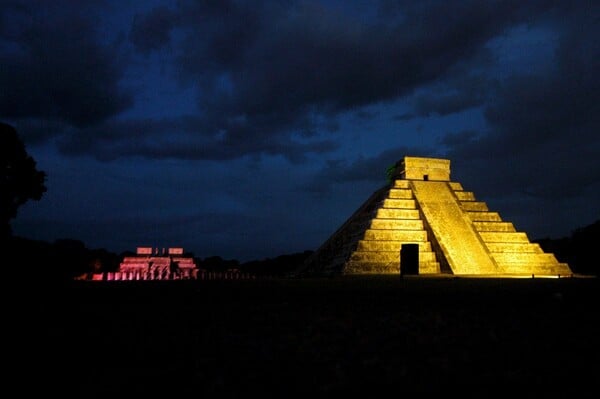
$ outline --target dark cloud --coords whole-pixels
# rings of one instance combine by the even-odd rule
[[[473,130],[462,130],[464,131],[449,133],[441,137],[438,141],[439,144],[445,147],[456,148],[473,142],[477,137],[479,133]]]
[[[90,155],[101,161],[109,161],[125,157],[141,157],[153,159],[218,160],[229,160],[258,153],[281,155],[294,163],[303,161],[306,154],[313,153],[319,154],[332,151],[339,145],[331,140],[299,141],[290,136],[274,137],[267,136],[258,131],[251,131],[253,140],[246,140],[236,143],[233,138],[216,133],[204,125],[204,120],[194,116],[173,117],[174,118],[109,121],[100,125],[83,129],[64,131],[57,141],[59,150],[62,154],[70,156]],[[238,122],[232,121],[230,126],[234,126]]]
[[[364,110],[358,110],[354,115],[358,121],[372,120],[379,116],[379,112],[368,111]]]
[[[452,178],[532,237],[567,233],[566,228],[584,226],[600,214],[598,59],[598,5],[588,1],[544,0],[381,1],[380,8],[369,2],[333,1],[153,1],[149,2],[5,0],[0,8],[0,119],[13,123],[27,144],[51,144],[58,147],[34,146],[32,153],[49,176],[49,194],[37,204],[23,209],[14,229],[36,238],[77,237],[91,245],[123,250],[142,245],[181,245],[201,256],[220,255],[249,259],[314,248],[387,181],[386,169],[407,155],[450,158]]]
[[[135,45],[136,50],[146,54],[154,50],[157,50],[169,44],[170,40],[171,31],[177,22],[177,16],[169,7],[161,6],[154,9],[145,15],[137,15],[133,21],[130,33],[130,41]]]
[[[183,1],[136,14],[129,28],[129,40],[142,57],[166,48],[174,55],[169,73],[175,71],[179,83],[197,89],[198,113],[191,117],[118,119],[122,112],[132,105],[132,95],[120,86],[125,70],[119,48],[102,42],[96,30],[95,11],[75,12],[78,2],[57,3],[51,12],[19,4],[2,12],[2,21],[12,21],[0,28],[2,42],[0,78],[0,117],[20,121],[25,136],[39,141],[55,135],[63,155],[90,155],[106,160],[129,156],[193,159],[232,159],[256,154],[281,155],[293,162],[304,162],[311,153],[321,154],[339,147],[333,140],[322,137],[339,129],[337,116],[348,111],[367,116],[362,107],[407,98],[414,109],[395,118],[402,122],[417,116],[449,115],[474,107],[485,107],[490,137],[453,149],[455,155],[486,154],[480,148],[493,147],[492,155],[513,154],[518,142],[534,143],[533,135],[543,136],[537,143],[570,128],[590,141],[591,128],[581,129],[585,120],[591,127],[598,124],[588,116],[595,112],[597,81],[592,72],[597,63],[592,57],[595,28],[587,2],[564,3],[552,1],[381,2],[381,12],[372,18],[315,2],[245,2],[235,1],[201,2]],[[487,75],[491,61],[485,45],[514,26],[547,23],[562,39],[557,58],[558,73],[545,76],[517,77],[498,82]]]
[[[417,87],[434,82],[462,65],[476,62],[485,43],[512,25],[526,20],[545,4],[514,2],[464,2],[452,5],[445,2],[405,3],[398,10],[403,18],[388,12],[377,20],[363,19],[317,3],[301,2],[225,2],[211,3],[180,2],[174,9],[158,8],[137,18],[133,26],[131,38],[139,50],[145,53],[169,44],[177,54],[176,65],[181,82],[196,86],[204,128],[225,137],[223,143],[232,147],[228,152],[242,156],[250,152],[277,153],[285,147],[268,145],[272,140],[288,143],[286,136],[299,133],[309,136],[317,131],[305,122],[314,118],[333,119],[340,113],[366,105],[375,104],[411,94]],[[445,93],[442,97],[422,96],[417,98],[417,114],[433,113],[446,114],[481,104],[483,96],[474,85],[462,85],[462,91]],[[178,31],[179,40],[172,40],[171,33]],[[234,120],[244,120],[243,124],[231,125]]]
[[[393,118],[393,120],[402,122],[403,121],[407,121],[412,119],[416,117],[416,114],[411,112],[407,112],[397,115],[396,114]]]
[[[465,71],[459,71],[457,76],[445,76],[442,81],[427,87],[419,93],[415,95],[412,102],[415,110],[411,117],[426,117],[434,115],[443,116],[460,112],[470,108],[481,106],[486,102],[488,96],[496,84],[496,81],[477,75],[470,74],[464,75]]]
[[[123,111],[131,105],[133,97],[119,86],[122,68],[117,59],[116,49],[108,44],[101,44],[94,27],[94,16],[85,12],[78,13],[67,7],[60,8],[62,2],[51,5],[43,2],[39,4],[15,2],[2,10],[0,16],[1,20],[11,22],[0,27],[0,40],[5,51],[0,52],[0,117],[12,120],[22,120],[41,119],[61,122],[71,126],[82,127],[96,124]]]
[[[555,67],[534,75],[514,75],[504,80],[490,98],[485,110],[485,116],[490,130],[477,139],[455,144],[449,155],[457,161],[464,173],[487,195],[502,196],[521,195],[537,198],[571,199],[590,194],[598,199],[598,182],[600,178],[600,165],[596,159],[600,151],[600,138],[597,131],[600,121],[600,89],[597,75],[600,46],[595,38],[600,34],[596,13],[585,7],[566,7],[555,15],[554,25],[561,34],[554,60]]]
[[[375,182],[379,182],[381,186],[385,185],[387,181],[387,169],[393,166],[405,156],[440,157],[440,152],[431,148],[422,148],[401,146],[386,150],[372,157],[360,158],[353,161],[334,159],[327,161],[326,166],[317,174],[306,188],[309,191],[321,195],[330,191],[333,185],[353,183],[362,181]]]

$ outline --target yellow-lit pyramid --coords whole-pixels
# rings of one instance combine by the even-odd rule
[[[313,274],[399,274],[402,270],[402,250],[412,244],[413,249],[418,246],[418,269],[416,274],[447,274],[465,276],[568,276],[573,273],[567,264],[558,262],[553,254],[544,252],[538,244],[531,243],[526,233],[517,231],[512,223],[503,221],[498,213],[489,210],[485,202],[477,201],[472,191],[465,191],[460,183],[450,181],[450,160],[434,158],[406,157],[398,163],[392,184],[375,192],[305,263],[305,273]]]

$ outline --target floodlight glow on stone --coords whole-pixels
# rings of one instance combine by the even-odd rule
[[[460,183],[450,181],[450,160],[435,158],[407,157],[386,171],[390,184],[375,192],[334,235],[329,238],[306,262],[306,269],[319,273],[364,274],[400,274],[402,269],[400,252],[404,244],[418,244],[418,274],[447,274],[464,276],[549,277],[569,276],[573,273],[567,264],[558,262],[553,254],[545,253],[538,244],[531,243],[525,232],[517,232],[512,223],[503,221],[498,212],[490,211],[485,202],[477,201],[473,192],[465,191]]]

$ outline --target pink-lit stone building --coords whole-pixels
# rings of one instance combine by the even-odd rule
[[[159,248],[145,247],[138,247],[134,256],[125,256],[119,266],[118,271],[102,273],[94,275],[93,280],[100,280],[110,281],[119,280],[175,280],[198,279],[198,268],[194,261],[193,257],[185,256],[182,248],[162,248],[161,252]]]

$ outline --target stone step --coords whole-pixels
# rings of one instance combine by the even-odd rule
[[[525,232],[480,232],[479,234],[482,239],[486,244],[494,242],[501,243],[529,243],[529,240]]]
[[[501,222],[502,220],[500,216],[497,212],[472,211],[466,211],[466,213],[473,222],[479,221],[490,222],[494,221]]]
[[[335,257],[327,262],[326,261],[327,266],[326,270],[338,270],[342,268],[346,262],[348,260],[344,257],[339,256],[341,257]]]
[[[409,230],[424,230],[424,224],[422,220],[418,219],[373,219],[369,227],[372,229],[386,229]]]
[[[533,243],[486,243],[486,246],[491,253],[543,253],[543,251],[539,244]]]
[[[400,266],[399,262],[380,262],[358,261],[352,260],[346,263],[345,272],[349,274],[400,274]],[[440,274],[440,267],[438,262],[419,262],[419,274]]]
[[[454,193],[459,201],[475,201],[475,197],[473,192],[467,191],[455,191]]]
[[[351,256],[349,260],[354,261],[379,262],[400,262],[400,251],[385,251],[381,250],[365,251],[360,251],[356,250]],[[437,260],[433,252],[419,253],[419,263],[424,262],[436,262]]]
[[[464,191],[462,185],[458,182],[449,182],[449,185],[452,190],[457,191]]]
[[[350,256],[350,261],[370,262],[375,263],[394,263],[398,265],[400,260],[400,256],[399,251],[382,251],[378,252],[370,251],[356,251]]]
[[[475,226],[476,231],[483,232],[516,232],[514,225],[510,222],[485,222],[480,221],[476,222],[473,222],[474,228]]]
[[[376,257],[377,260],[392,260],[387,256],[390,254],[395,254],[393,259],[400,258],[400,245],[398,248],[392,247],[394,246],[385,245],[381,242],[372,242],[366,241],[359,244],[356,253],[361,253],[368,254],[364,256],[371,256],[367,259],[371,259],[374,258],[369,254],[376,254],[383,253],[385,254],[382,258]],[[419,261],[433,262],[437,260],[435,253],[430,251],[427,252],[423,251],[424,252],[419,251]],[[377,244],[375,245],[369,245],[371,244]]]
[[[562,263],[546,264],[535,264],[527,263],[523,264],[515,263],[501,265],[501,269],[504,273],[511,274],[543,275],[560,276],[558,275],[567,276],[572,275],[572,272],[567,264]]]
[[[423,230],[379,230],[369,229],[365,231],[363,239],[366,240],[377,240],[393,241],[416,242],[423,242],[428,241],[427,232]]]
[[[375,217],[379,219],[420,219],[419,211],[415,209],[394,209],[380,208],[375,213]]]
[[[440,274],[441,270],[440,266],[438,262],[420,262],[419,265],[419,274]]]
[[[363,240],[359,240],[356,249],[363,251],[373,251],[380,250],[397,252],[399,253],[402,244],[415,243],[419,245],[419,255],[426,253],[433,253],[431,247],[431,243],[428,241],[415,242],[411,242],[392,240],[383,240],[375,241]]]
[[[364,220],[360,220],[354,221],[347,225],[345,232],[345,234],[352,235],[356,233],[357,232],[362,231],[370,227],[370,219],[366,219]]]
[[[424,263],[437,262],[436,254],[433,252],[420,252],[419,255],[419,263],[426,262]]]
[[[412,191],[409,189],[399,189],[393,188],[389,190],[388,198],[397,199],[413,199],[414,197]]]
[[[346,262],[347,261],[349,257],[349,253],[339,253],[332,257],[332,258],[331,262],[335,264],[342,264]]]
[[[363,238],[364,237],[362,237],[364,233],[360,233],[350,239],[348,239],[342,243],[336,248],[336,252],[338,252],[342,254],[348,254],[354,250],[355,250],[357,244],[359,240]]]
[[[489,211],[487,204],[485,202],[473,201],[466,201],[464,202],[460,202],[460,205],[463,210],[468,211],[482,211],[484,212]]]
[[[558,262],[553,254],[549,253],[528,253],[525,252],[521,253],[491,253],[492,258],[496,261],[498,265],[503,265],[516,263],[521,264],[545,264],[550,265],[557,264]]]
[[[393,188],[410,189],[410,184],[408,180],[400,179],[398,179],[394,181]]]
[[[416,206],[416,201],[413,199],[386,199],[382,201],[382,205],[384,208],[401,209],[410,209],[412,210],[417,209]]]
[[[349,274],[399,274],[399,264],[388,264],[376,262],[361,262],[349,261],[345,266],[344,273]]]

